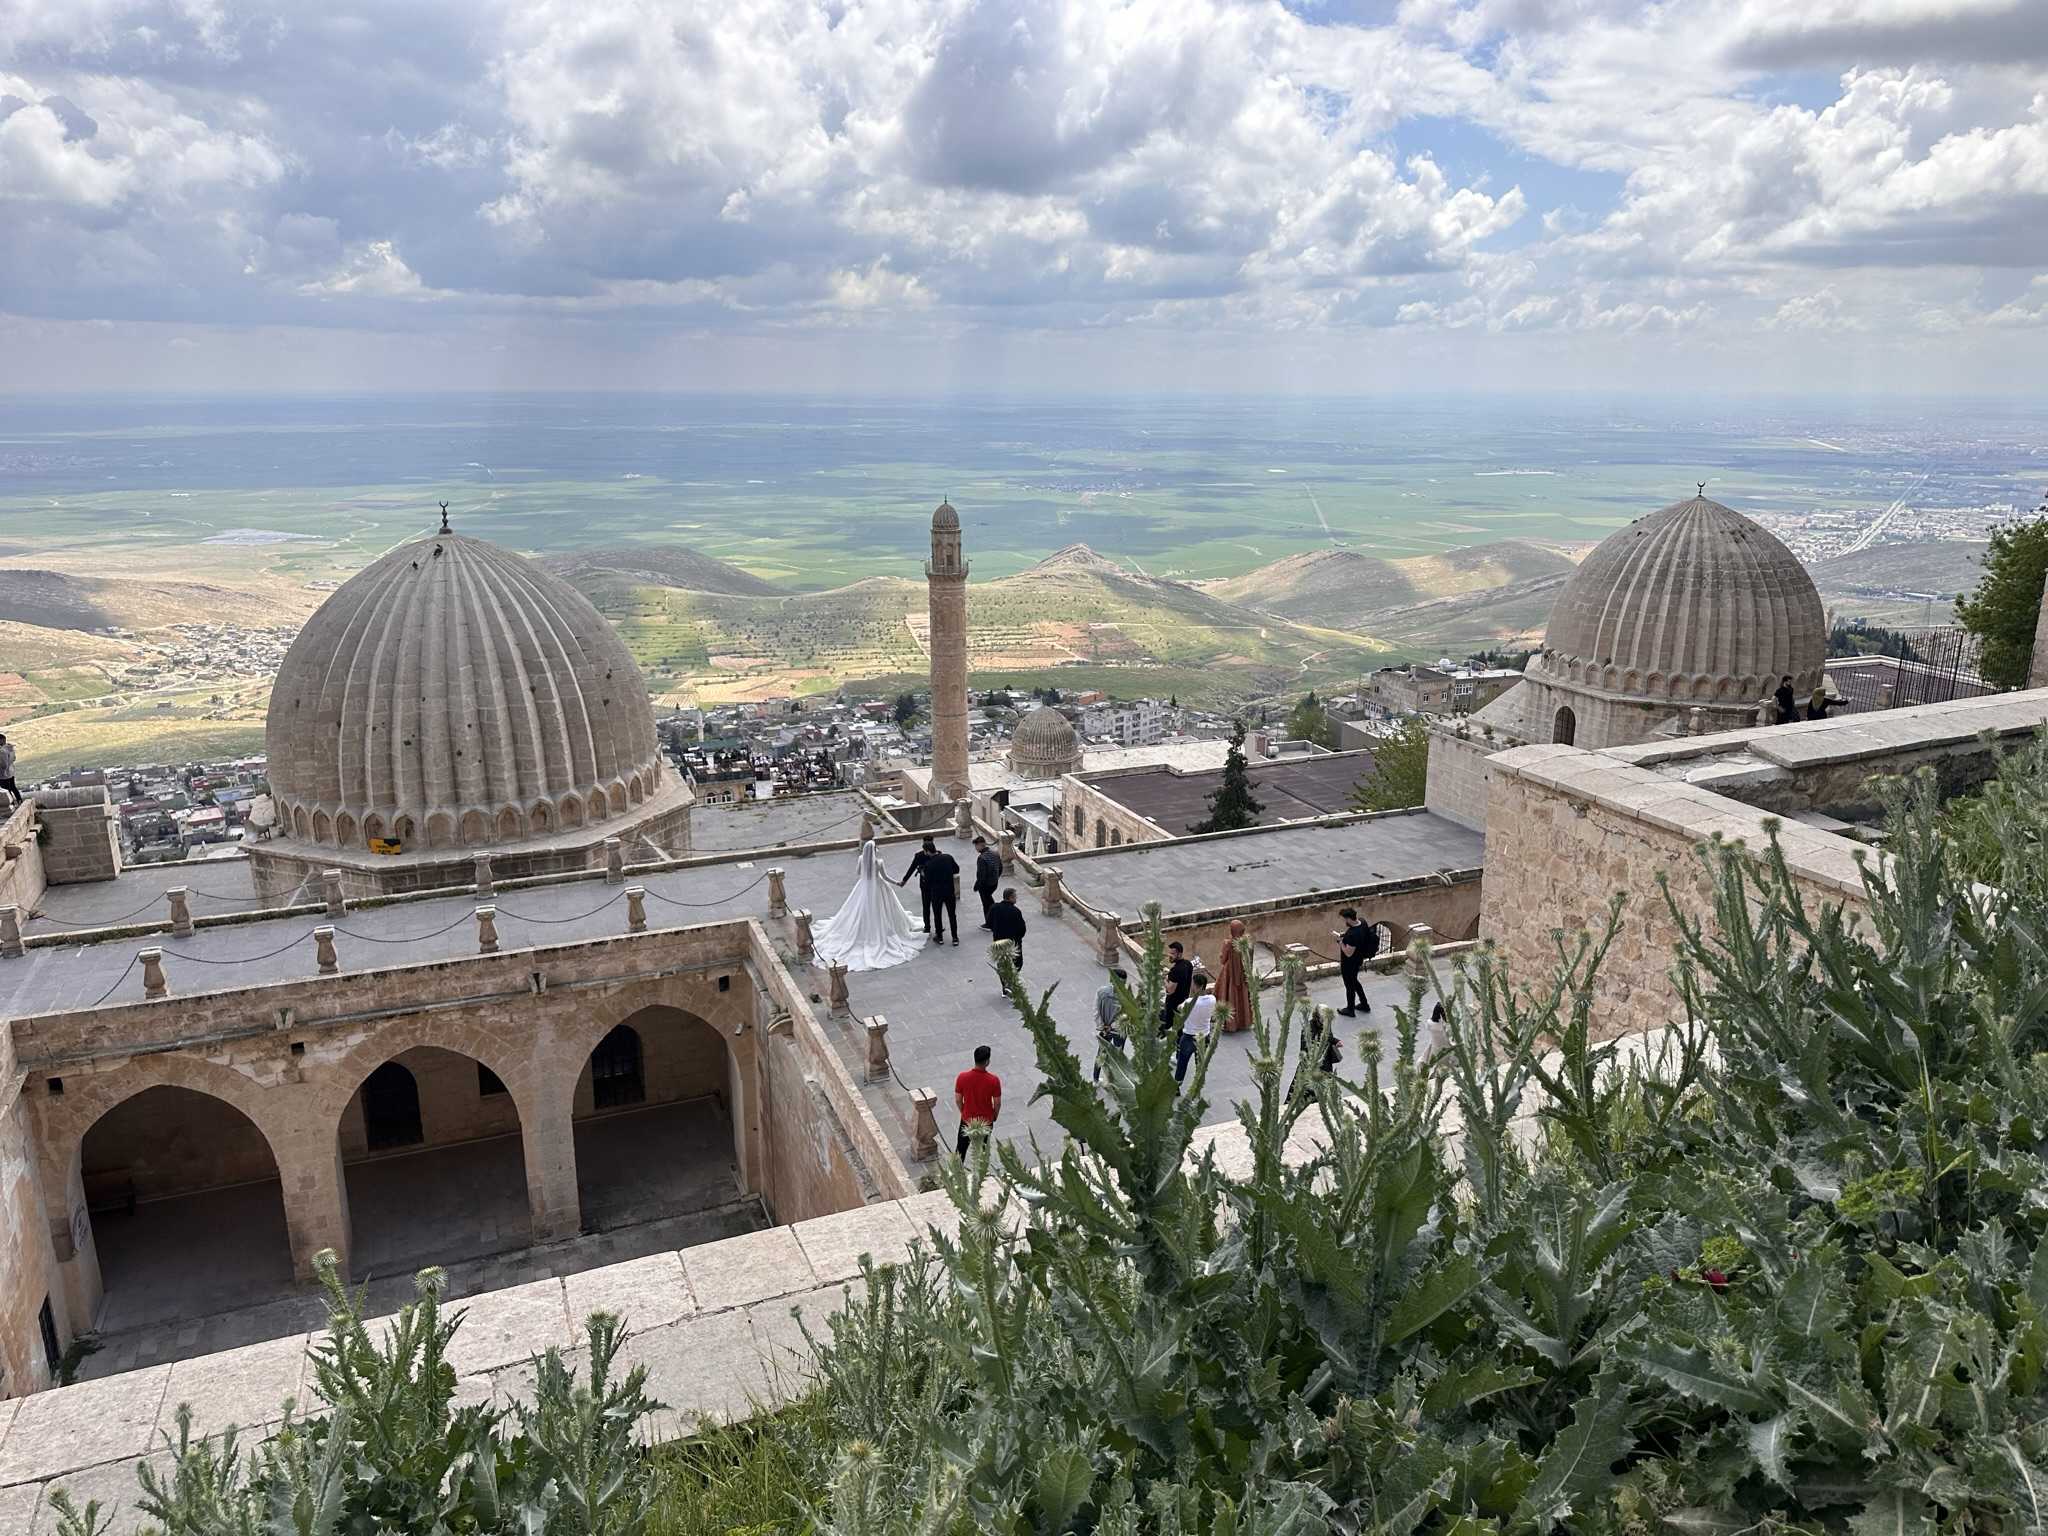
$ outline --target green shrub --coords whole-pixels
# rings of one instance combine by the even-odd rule
[[[1157,922],[1128,1018],[1130,1057],[1108,1056],[1098,1089],[1040,1002],[1019,1001],[1066,1149],[1041,1165],[1002,1145],[946,1175],[963,1223],[932,1260],[879,1274],[822,1348],[824,1405],[840,1450],[813,1516],[829,1536],[929,1531],[1444,1532],[2036,1531],[2048,1526],[2048,1243],[2048,1039],[2048,911],[2039,897],[1973,889],[1941,840],[1931,784],[1894,796],[1889,865],[1868,869],[1866,923],[1810,910],[1778,851],[1702,850],[1715,926],[1685,920],[1675,961],[1688,1018],[1649,1052],[1593,1042],[1593,985],[1613,931],[1560,944],[1557,976],[1537,990],[1514,986],[1485,953],[1448,990],[1442,1047],[1420,1051],[1418,983],[1387,1061],[1364,1040],[1361,1081],[1288,1083],[1303,998],[1291,976],[1275,1021],[1255,1017],[1247,1167],[1228,1173],[1198,1143],[1206,1050],[1176,1095],[1167,1045],[1147,1026],[1161,994]],[[2011,811],[2038,839],[2042,794]]]

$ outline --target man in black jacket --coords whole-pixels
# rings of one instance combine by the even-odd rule
[[[1333,935],[1339,939],[1340,972],[1345,989],[1346,1005],[1337,1011],[1343,1017],[1355,1017],[1360,1010],[1371,1012],[1371,1006],[1362,987],[1362,966],[1378,952],[1378,938],[1375,926],[1362,921],[1356,909],[1347,907],[1340,914],[1347,926]]]
[[[1015,947],[1013,962],[1020,973],[1023,967],[1023,943],[1027,926],[1023,912],[1016,903],[1016,892],[1014,888],[1006,888],[1002,894],[1002,899],[992,905],[990,928],[995,940],[1009,940]]]
[[[922,909],[921,919],[923,931],[929,934],[931,930],[932,911],[931,884],[925,876],[931,862],[939,856],[933,837],[925,837],[922,842],[920,849],[913,857],[899,883],[899,888],[904,887],[915,876],[920,882]]]
[[[957,946],[959,942],[957,900],[960,869],[956,860],[950,855],[933,847],[929,858],[920,868],[921,892],[931,921],[932,941],[935,945],[944,942],[949,922],[952,930],[952,943]]]
[[[1183,945],[1176,940],[1167,946],[1169,963],[1166,976],[1168,991],[1162,1008],[1159,1027],[1162,1035],[1175,1032],[1178,1020],[1178,1011],[1187,1002],[1192,991],[1194,972],[1192,962],[1184,957]]]
[[[1000,883],[1001,871],[1001,857],[987,845],[985,838],[977,836],[973,842],[977,850],[974,889],[980,899],[984,915],[982,928],[992,930],[992,915],[995,905],[995,893]]]

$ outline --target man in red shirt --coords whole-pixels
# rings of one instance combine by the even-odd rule
[[[980,1045],[974,1051],[974,1066],[958,1075],[955,1084],[955,1103],[960,1116],[960,1126],[957,1141],[957,1154],[964,1159],[968,1155],[971,1127],[978,1125],[991,1130],[1000,1110],[1002,1087],[999,1077],[987,1070],[992,1054],[990,1045]]]

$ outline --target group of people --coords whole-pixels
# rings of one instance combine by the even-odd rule
[[[1783,724],[1797,722],[1801,717],[1792,675],[1785,674],[1773,696],[1777,712],[1777,723]],[[1830,703],[1824,679],[1817,681],[1808,699],[1804,718],[1810,720],[1827,719]]]
[[[849,971],[878,970],[910,959],[926,947],[947,943],[959,945],[958,886],[961,872],[957,861],[926,836],[901,878],[892,883],[901,890],[915,877],[920,887],[921,921],[913,930],[910,915],[893,893],[872,838],[861,847],[856,881],[839,910],[820,924],[814,935],[815,952],[824,964],[844,964]],[[984,931],[1014,944],[1014,963],[1021,972],[1026,924],[1013,887],[998,891],[1002,873],[1001,859],[984,838],[976,837],[975,891],[982,903]]]

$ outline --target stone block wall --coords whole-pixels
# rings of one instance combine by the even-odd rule
[[[57,885],[112,880],[121,870],[118,830],[104,785],[39,791],[36,796],[37,818],[45,829],[42,850],[43,874],[48,883]]]
[[[1555,967],[1554,931],[1590,929],[1603,922],[1611,893],[1626,895],[1621,930],[1600,972],[1591,1021],[1597,1038],[1608,1038],[1665,1026],[1682,1012],[1671,971],[1679,937],[1656,881],[1664,875],[1683,912],[1711,926],[1711,903],[1695,848],[1716,833],[1760,849],[1767,845],[1766,813],[1601,753],[1548,744],[1520,748],[1493,758],[1480,934],[1498,945],[1516,980],[1534,985],[1547,980]],[[1860,844],[1796,824],[1784,824],[1778,835],[1801,890],[1812,904],[1861,910]]]
[[[1111,798],[1096,787],[1096,783],[1131,775],[1150,775],[1161,771],[1152,766],[1103,770],[1086,776],[1067,774],[1059,779],[1059,840],[1061,848],[1075,851],[1163,840],[1183,833],[1184,829],[1167,830]]]
[[[1490,757],[1513,743],[1501,737],[1486,737],[1475,726],[1467,733],[1447,725],[1431,726],[1426,772],[1425,809],[1470,829],[1483,832],[1486,825]]]
[[[39,1314],[48,1299],[61,1337],[70,1337],[69,1316],[52,1255],[51,1237],[38,1174],[32,1119],[23,1095],[24,1077],[18,1069],[10,1035],[0,1027],[0,1400],[48,1387],[53,1378],[42,1343]]]
[[[226,1110],[217,1099],[176,1087],[162,1086],[141,1092],[110,1109],[91,1129],[82,1147],[82,1174],[89,1192],[121,1185],[131,1188],[136,1199],[145,1200],[276,1178],[277,1170],[263,1132],[250,1120]]]
[[[2027,685],[2029,689],[2048,688],[2048,582],[2044,582],[2043,601],[2036,628]]]

